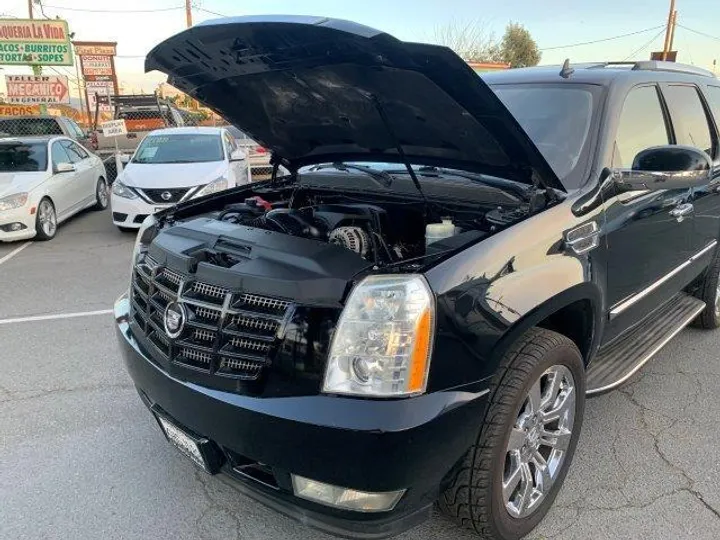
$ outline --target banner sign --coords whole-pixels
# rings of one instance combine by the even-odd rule
[[[0,19],[0,64],[23,65],[73,66],[73,56],[70,45],[67,21],[59,20]]]
[[[39,76],[17,75],[6,75],[7,99],[10,103],[23,104],[47,104],[70,103],[68,80],[67,76]]]
[[[108,56],[103,56],[93,55],[91,56],[80,56],[82,73],[86,76],[111,76],[114,74],[112,57]]]
[[[0,117],[19,116],[37,115],[40,114],[40,108],[36,106],[10,105],[0,104]]]

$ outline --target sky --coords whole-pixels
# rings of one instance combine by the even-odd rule
[[[223,16],[269,14],[294,14],[317,15],[347,19],[380,29],[408,41],[434,42],[437,27],[474,20],[499,39],[508,21],[518,22],[529,30],[542,52],[542,64],[559,64],[567,57],[574,61],[649,59],[650,50],[662,50],[669,0],[511,0],[504,2],[481,0],[215,0],[193,0],[193,23]],[[159,73],[143,74],[143,57],[154,45],[185,28],[184,0],[42,0],[45,16],[65,18],[78,41],[118,41],[116,65],[125,92],[151,91],[165,78]],[[678,22],[674,48],[678,50],[678,61],[712,69],[714,59],[720,60],[720,11],[717,0],[677,0]],[[1,0],[0,17],[27,17],[27,0]],[[3,66],[0,75],[30,73],[23,68]],[[635,32],[639,33],[618,39],[585,45],[569,46]],[[74,79],[75,68],[63,68],[62,72]],[[123,10],[125,13],[107,13],[100,10]],[[0,92],[4,91],[4,77],[0,77]],[[35,17],[41,18],[40,8],[35,6]],[[145,13],[139,10],[164,10]]]

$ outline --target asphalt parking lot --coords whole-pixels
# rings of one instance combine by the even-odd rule
[[[0,539],[323,539],[327,537],[278,514],[238,493],[222,479],[205,475],[173,450],[141,403],[120,361],[109,308],[126,286],[133,236],[116,231],[107,213],[86,212],[61,227],[55,240],[45,243],[0,245]],[[720,408],[720,332],[686,330],[663,351],[626,388],[588,401],[584,430],[570,474],[553,510],[530,538],[543,539],[720,539],[720,460],[716,459]],[[474,537],[437,515],[431,521],[399,538],[420,540],[469,539]]]

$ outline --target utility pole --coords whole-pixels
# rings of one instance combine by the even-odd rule
[[[31,66],[34,76],[42,76],[42,67],[39,65],[33,65]],[[33,8],[33,0],[28,0],[28,9],[29,19],[34,19]],[[46,104],[42,103],[39,105],[40,113],[43,114],[47,114],[47,108]]]
[[[677,16],[678,14],[676,9],[674,12],[673,10],[672,23],[670,33],[669,44],[668,49],[668,53],[673,50],[673,47],[674,37],[677,21]]]
[[[668,20],[666,28],[665,38],[662,59],[663,61],[667,60],[667,55],[670,49],[671,45],[671,35],[673,34],[675,11],[675,0],[670,0],[670,7],[668,15]]]
[[[185,0],[185,4],[186,18],[187,27],[190,28],[192,25],[192,6],[191,4],[192,0]]]

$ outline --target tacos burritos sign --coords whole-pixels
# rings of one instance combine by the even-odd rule
[[[0,19],[0,64],[25,65],[69,66],[73,65],[73,56],[70,44],[68,26],[66,21],[58,20]]]

